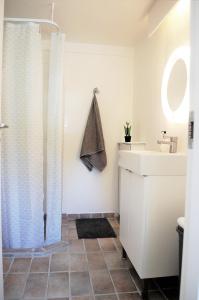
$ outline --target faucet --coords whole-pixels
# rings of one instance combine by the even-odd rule
[[[177,147],[178,137],[171,136],[167,136],[166,133],[166,131],[162,131],[161,133],[162,133],[163,140],[157,140],[157,143],[160,144],[166,144],[170,145],[169,152],[170,153],[176,153],[177,151]]]

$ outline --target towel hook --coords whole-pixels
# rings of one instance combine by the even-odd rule
[[[94,95],[98,93],[99,93],[99,89],[97,87],[93,89],[93,93]]]

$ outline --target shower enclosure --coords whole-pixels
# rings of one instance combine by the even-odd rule
[[[62,152],[63,130],[63,80],[64,34],[57,32],[51,34],[51,39],[47,57],[43,49],[43,43],[39,24],[32,22],[5,22],[4,32],[3,71],[2,117],[10,127],[4,131],[2,138],[2,210],[3,232],[3,247],[8,248],[36,248],[61,241],[61,212],[62,190]]]

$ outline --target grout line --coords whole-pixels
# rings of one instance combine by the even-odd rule
[[[127,269],[130,275],[130,277],[136,289],[136,292],[140,295],[141,295],[141,291],[140,290],[136,283],[136,282],[133,277],[130,271],[128,266],[125,268],[120,268],[123,269]],[[116,249],[118,249],[118,251],[121,258],[122,260],[122,255],[120,250],[119,252],[119,248],[118,248],[116,243],[115,244],[115,239],[113,239],[114,241],[114,243],[116,247]],[[124,260],[129,260],[131,264],[132,264],[127,255],[127,258]],[[118,236],[118,241],[119,239],[119,234]]]
[[[153,280],[153,282],[156,286],[161,295],[163,296],[165,300],[169,300],[166,296],[163,291],[160,287],[159,284],[155,281],[157,280]]]
[[[71,256],[72,252],[70,251],[70,247],[68,247],[68,252],[69,266],[68,278],[69,282],[68,281],[69,291],[69,300],[73,299],[72,298],[71,282]],[[68,229],[68,240],[69,238],[69,227]],[[70,246],[70,241],[69,244]]]
[[[141,294],[141,292],[138,287],[132,275],[131,274],[130,270],[129,269],[128,267],[128,272],[130,276],[131,280],[133,283],[136,289],[136,292],[140,294]],[[128,258],[127,257],[127,259],[128,259]]]
[[[117,247],[117,243],[115,241],[116,238],[113,238],[113,242],[115,246],[118,253],[121,254],[121,252],[118,246]],[[119,236],[118,237],[119,239]]]
[[[7,276],[10,271],[14,261],[14,257],[12,257],[9,267],[6,273],[5,273]]]
[[[49,284],[50,272],[51,261],[52,255],[50,255],[49,258],[48,274],[47,280],[47,284],[46,288],[45,297],[47,300],[48,296],[48,288]]]
[[[69,294],[69,300],[73,299],[72,298],[71,283],[71,270],[70,272],[71,264],[71,256],[70,258],[71,254],[69,252],[68,256],[69,254],[69,265],[68,280]]]
[[[22,296],[23,299],[24,297],[25,291],[27,284],[28,279],[30,274],[30,271],[32,263],[33,257],[31,257],[31,261],[27,272],[24,286]]]
[[[163,287],[162,290],[178,290],[178,287],[176,286],[171,287],[173,286],[169,287]],[[161,287],[160,286],[160,288],[161,288]]]
[[[140,296],[142,293],[142,292],[139,288],[131,273],[129,269],[129,271],[131,279],[135,286],[137,290],[137,291],[139,294]]]
[[[116,297],[117,299],[117,297],[116,293],[112,292],[112,293],[98,294],[97,293],[94,295],[98,297],[99,296],[108,296],[115,295]]]
[[[139,294],[137,290],[136,291],[126,292],[118,292],[119,295],[124,294]]]
[[[102,255],[104,259],[107,269],[110,279],[114,288],[115,293],[118,300],[119,300],[119,296],[115,285],[113,280],[111,276],[110,269],[109,271],[108,264],[106,262],[103,250],[100,243],[99,242],[98,240],[99,246],[101,250],[102,254]]]
[[[92,296],[94,297],[95,300],[95,296],[94,289],[91,277],[89,266],[88,258],[85,244],[85,240],[83,238],[83,243],[85,250],[85,255],[87,263],[88,271],[89,279],[91,287],[92,292]]]

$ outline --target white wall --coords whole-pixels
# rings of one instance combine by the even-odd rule
[[[64,164],[63,168],[64,176],[63,207],[62,212],[68,213],[113,212],[117,210],[117,148],[117,143],[123,139],[123,125],[126,120],[132,120],[133,69],[133,49],[127,48],[82,44],[73,44],[67,43],[65,57],[65,109],[66,113],[65,120],[66,125],[64,139]],[[107,153],[108,165],[102,173],[95,171],[89,172],[79,159],[80,150],[85,127],[92,99],[92,92],[94,87],[98,87],[100,91],[98,98],[99,109],[100,109],[106,149]]]
[[[160,133],[163,129],[168,131],[168,135],[177,136],[179,137],[179,151],[184,151],[186,147],[187,124],[183,124],[177,125],[167,121],[163,113],[161,105],[161,84],[164,67],[168,58],[174,49],[185,44],[189,43],[189,1],[180,1],[180,3],[176,5],[164,19],[156,31],[151,37],[140,42],[134,49],[134,56],[135,60],[134,67],[134,98],[133,111],[134,113],[133,122],[135,129],[136,139],[145,140],[147,143],[147,149],[159,149],[159,145],[157,145],[157,139],[160,138]]]

